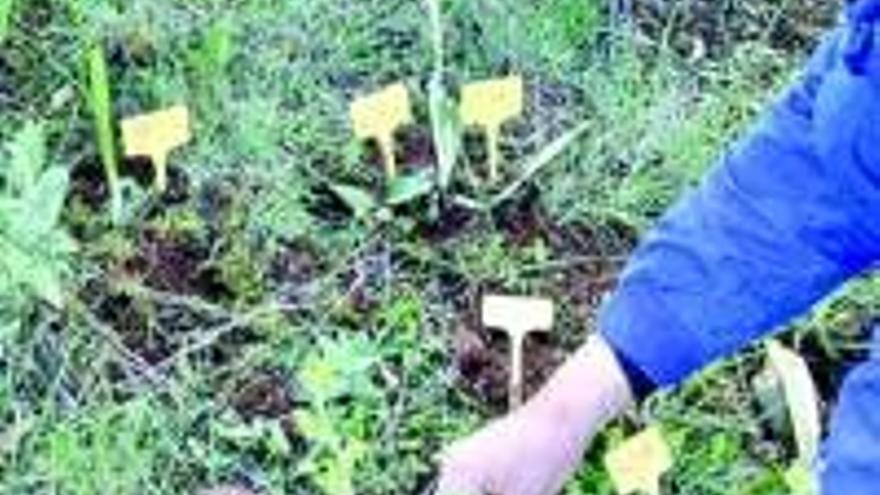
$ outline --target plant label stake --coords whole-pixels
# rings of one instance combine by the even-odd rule
[[[503,330],[508,334],[510,345],[510,371],[509,402],[511,410],[519,407],[523,400],[523,341],[529,332],[549,332],[553,325],[554,306],[552,301],[545,299],[521,297],[495,296],[485,296],[482,302],[482,321],[485,326]]]
[[[396,178],[397,172],[393,138],[394,133],[399,127],[411,123],[413,119],[409,94],[405,84],[397,83],[372,94],[358,98],[350,106],[350,116],[355,136],[361,140],[375,139],[379,146],[385,166],[386,176],[389,180]]]
[[[645,493],[649,495],[660,495],[660,477],[673,466],[672,455],[660,429],[656,427],[652,427],[633,437],[605,456],[605,465],[619,494],[624,495],[636,493]]]
[[[482,127],[486,134],[489,162],[489,180],[494,183],[498,178],[499,173],[500,149],[499,144],[501,127],[505,122],[518,116],[523,112],[524,91],[522,78],[517,75],[505,78],[478,82],[466,85],[462,88],[461,115],[464,124]]]
[[[121,127],[126,156],[145,156],[151,159],[155,172],[155,189],[161,192],[167,188],[167,161],[169,153],[176,148],[186,144],[191,138],[189,113],[186,106],[176,106],[171,108],[126,119],[121,123]]]

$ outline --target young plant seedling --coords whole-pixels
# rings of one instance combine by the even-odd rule
[[[393,180],[397,175],[397,166],[394,151],[394,133],[400,127],[411,123],[413,119],[409,94],[406,86],[401,83],[397,83],[372,94],[358,98],[350,106],[350,116],[355,136],[362,140],[375,139],[380,149],[384,162],[387,180]]]
[[[464,125],[482,127],[486,134],[489,162],[489,179],[491,183],[497,181],[499,175],[500,149],[499,144],[501,127],[505,122],[518,116],[523,112],[524,95],[522,78],[517,75],[505,78],[478,82],[466,85],[462,89],[460,114]]]
[[[151,159],[155,172],[155,187],[157,191],[162,192],[167,188],[167,161],[169,153],[176,148],[186,144],[191,138],[189,112],[185,106],[176,106],[168,109],[127,119],[121,123],[122,134],[126,156],[145,156]]]
[[[491,295],[483,298],[482,305],[482,323],[487,327],[500,329],[508,334],[510,345],[510,371],[509,402],[511,410],[518,408],[523,403],[523,345],[525,337],[532,332],[549,332],[553,325],[554,306],[552,301],[546,299],[522,297],[514,297]]]
[[[660,495],[660,477],[671,468],[673,463],[672,455],[660,429],[656,427],[652,427],[633,437],[606,455],[605,460],[606,467],[619,494],[624,495],[638,493],[643,493],[649,495]]]

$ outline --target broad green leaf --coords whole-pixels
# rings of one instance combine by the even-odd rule
[[[373,211],[377,208],[378,204],[376,200],[370,193],[363,189],[354,186],[342,185],[331,185],[330,188],[334,194],[350,208],[356,218],[366,218]]]
[[[802,462],[795,462],[789,469],[785,471],[784,476],[785,481],[791,491],[791,495],[818,495],[818,485],[815,473],[811,466],[804,465]]]
[[[65,201],[69,182],[67,171],[60,167],[52,167],[42,174],[34,188],[28,193],[27,210],[27,215],[29,219],[29,230],[39,236],[45,236],[57,227]]]
[[[6,178],[9,182],[10,187],[14,194],[25,194],[34,184],[46,161],[46,145],[43,125],[32,122],[28,122],[21,130],[17,132],[12,141],[7,146],[7,150],[10,156],[10,166],[6,174]]]
[[[389,183],[387,192],[386,201],[389,205],[399,205],[408,203],[413,201],[432,192],[435,186],[434,179],[434,175],[429,171],[425,170],[411,175],[397,177]]]

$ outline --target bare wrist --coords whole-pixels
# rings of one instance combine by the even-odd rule
[[[598,335],[593,335],[554,375],[544,388],[526,407],[529,413],[551,421],[582,442],[586,442],[595,431],[620,414],[633,403],[633,397],[623,369],[608,344]]]

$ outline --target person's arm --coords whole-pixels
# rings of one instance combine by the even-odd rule
[[[660,220],[631,258],[615,294],[601,311],[600,328],[605,338],[624,361],[632,363],[657,386],[674,385],[717,358],[728,355],[798,315],[847,280],[871,267],[880,254],[880,35],[873,19],[858,18],[836,31],[821,45],[801,79],[789,88],[748,133],[724,155],[698,187],[683,198]],[[874,0],[853,3],[850,12],[875,13],[880,1]]]
[[[495,492],[507,495],[541,495],[553,493],[572,470],[591,435],[631,400],[630,388],[621,376],[640,376],[657,386],[673,385],[717,357],[726,355],[803,311],[848,278],[866,269],[880,255],[880,37],[873,21],[880,12],[880,0],[863,0],[850,6],[851,22],[832,33],[820,46],[804,74],[712,170],[704,181],[665,215],[635,253],[600,317],[601,337],[586,345],[601,352],[578,353],[529,405],[453,446],[444,458],[440,495],[481,495]]]
[[[436,494],[441,495],[479,495],[490,494],[521,495],[539,495],[555,493],[565,481],[568,474],[577,464],[594,433],[633,403],[625,375],[614,354],[599,335],[589,339],[554,375],[540,392],[515,413],[493,423],[474,435],[448,448],[444,454],[442,475]]]

